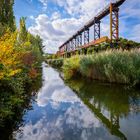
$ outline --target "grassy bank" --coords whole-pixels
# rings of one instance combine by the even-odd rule
[[[65,79],[69,79],[79,74],[85,77],[97,80],[99,80],[112,83],[118,83],[125,84],[136,85],[140,83],[140,49],[134,49],[130,51],[124,50],[126,51],[120,50],[109,50],[98,53],[92,55],[82,56],[77,56],[67,59],[64,61],[63,70],[65,78]]]
[[[47,64],[51,65],[53,67],[57,68],[61,68],[63,65],[64,61],[65,60],[61,58],[59,59],[50,59],[46,60]]]

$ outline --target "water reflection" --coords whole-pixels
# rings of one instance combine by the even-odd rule
[[[133,90],[126,90],[123,86],[119,86],[107,84],[99,83],[97,81],[92,82],[79,79],[79,80],[74,79],[76,80],[71,80],[68,84],[77,94],[90,109],[99,119],[106,127],[110,132],[111,134],[116,136],[120,138],[121,139],[125,139],[136,140],[140,139],[139,137],[140,129],[140,95],[139,91]]]
[[[32,103],[33,109],[28,111],[23,117],[23,123],[24,125],[19,128],[19,130],[13,133],[13,137],[18,140],[81,140],[110,140],[127,139],[125,138],[136,140],[138,139],[138,133],[140,133],[139,122],[140,116],[139,109],[138,111],[140,101],[139,95],[133,93],[133,97],[124,90],[120,88],[111,87],[98,84],[84,82],[83,80],[75,80],[70,82],[67,87],[59,76],[59,73],[53,69],[49,67],[48,68],[44,62],[43,67],[43,86],[39,91],[35,102]],[[135,129],[131,131],[131,127]],[[73,90],[68,87],[69,85]]]

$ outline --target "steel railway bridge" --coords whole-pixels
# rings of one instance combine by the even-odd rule
[[[119,38],[119,7],[127,0],[117,0],[117,1],[108,5],[92,19],[87,23],[79,30],[70,38],[63,44],[59,47],[59,51],[56,53],[62,57],[70,57],[71,55],[76,53],[76,51],[84,49],[86,50],[93,45],[97,45],[101,43],[106,42],[112,43],[113,40],[116,40],[116,42]],[[110,40],[109,38],[105,36],[106,37],[101,37],[101,27],[100,29],[101,24],[101,20],[109,14],[110,14]],[[90,35],[89,33],[90,29],[93,25],[94,27],[94,41],[93,39],[90,43],[89,39]]]

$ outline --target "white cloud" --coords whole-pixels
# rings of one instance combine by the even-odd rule
[[[109,0],[79,0],[54,0],[50,1],[53,2],[64,9],[66,13],[70,15],[69,17],[62,18],[61,14],[64,14],[57,11],[58,12],[54,11],[49,19],[46,14],[42,14],[38,15],[35,19],[36,24],[33,26],[29,27],[29,31],[34,34],[39,34],[42,38],[44,42],[45,50],[45,52],[54,53],[57,51],[59,46],[63,43],[90,19],[94,17],[105,5],[111,1]],[[120,31],[120,33],[122,36],[127,32],[125,31],[129,31],[129,27],[127,27],[127,19],[128,17],[132,17],[139,18],[140,16],[140,8],[136,8],[136,6],[140,3],[136,0],[132,1],[129,1],[124,4],[121,9]],[[102,35],[108,35],[109,37],[109,20],[102,21],[101,27],[102,31],[101,32]],[[49,0],[38,0],[46,7]],[[134,33],[134,36],[129,39],[135,39],[137,42],[138,38]],[[133,24],[133,29],[135,30],[137,35],[139,33],[138,30],[134,29],[136,28]],[[124,36],[128,37],[127,35]]]
[[[73,18],[67,19],[69,18],[63,19],[59,18],[54,20],[50,20],[47,15],[43,14],[40,14],[35,20],[36,23],[35,26],[33,26],[29,27],[29,31],[34,34],[36,35],[39,34],[44,41],[44,45],[46,46],[45,51],[48,52],[56,52],[58,48],[58,46],[62,44],[68,38],[77,30],[78,30],[79,26],[81,26],[81,22],[75,18]],[[54,18],[54,15],[53,16]]]
[[[52,20],[60,19],[61,18],[61,14],[59,12],[55,12],[53,13],[51,19],[52,17]]]
[[[80,13],[80,17],[82,15],[83,17],[83,15],[87,16],[91,15],[90,16],[92,15],[92,17],[102,8],[107,4],[108,1],[109,3],[109,0],[84,0],[78,1],[80,0],[55,0],[59,6],[60,6],[64,7],[67,12],[71,15],[79,15]]]
[[[54,2],[65,9],[67,13],[71,15],[71,18],[61,18],[61,14],[60,13],[55,11],[56,12],[52,13],[52,17],[50,18],[45,14],[41,14],[37,17],[35,19],[36,24],[33,26],[29,27],[29,31],[34,34],[39,34],[42,38],[44,41],[45,51],[50,53],[51,52],[55,53],[58,49],[59,46],[63,43],[82,26],[92,17],[97,13],[102,6],[101,3],[105,0],[93,0],[95,1],[87,0],[80,0],[82,1],[76,0],[53,0],[53,2]],[[44,6],[48,6],[47,5],[48,0],[39,0]],[[105,30],[109,28],[104,28],[104,26],[102,26]],[[78,19],[77,17],[78,15]]]
[[[48,6],[47,5],[48,0],[39,0],[44,6]]]
[[[35,19],[33,15],[29,16],[30,19],[33,20]]]
[[[129,37],[129,38],[138,42],[140,42],[140,24],[135,25],[132,29],[132,33]]]

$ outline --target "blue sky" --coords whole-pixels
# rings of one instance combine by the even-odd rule
[[[29,31],[33,34],[38,35],[36,34],[40,35],[43,40],[43,41],[45,48],[45,52],[55,52],[57,51],[59,46],[65,41],[89,20],[93,17],[104,7],[108,4],[111,0],[15,0],[14,10],[16,18],[18,25],[19,19],[21,16],[27,17],[27,27]],[[140,42],[140,0],[126,0],[126,1],[120,8],[120,36]],[[102,22],[101,27],[101,32],[102,36],[107,35],[109,35],[109,17],[107,17],[100,22]],[[91,28],[90,31],[90,40],[94,39],[93,38],[93,28]],[[114,1],[116,0],[112,0],[112,3]]]

